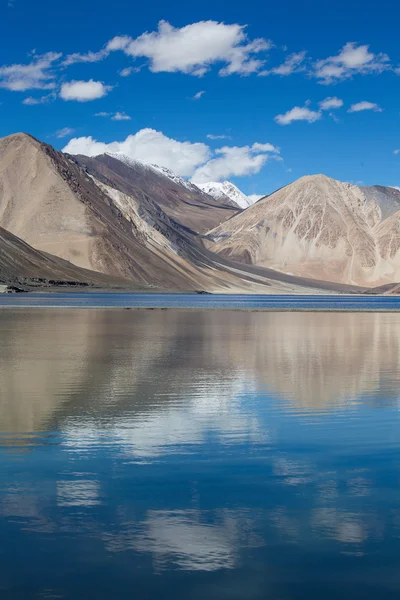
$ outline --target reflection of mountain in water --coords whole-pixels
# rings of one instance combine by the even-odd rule
[[[201,440],[201,430],[214,429],[227,439],[242,439],[246,433],[253,440],[262,436],[255,414],[245,409],[242,401],[248,392],[271,391],[298,406],[300,410],[328,409],[349,402],[355,403],[366,394],[375,394],[374,402],[397,400],[400,381],[400,324],[395,314],[335,313],[272,313],[207,311],[57,311],[3,312],[0,324],[2,343],[0,347],[0,424],[3,432],[27,432],[58,428],[63,422],[73,438],[84,423],[90,428],[94,420],[117,430],[122,442],[128,443],[133,431],[145,455],[166,443],[195,443]]]
[[[361,411],[336,444],[349,413],[342,410],[340,417],[325,415],[317,428],[310,413],[363,402],[372,405],[398,401],[400,325],[396,314],[324,314],[205,311],[43,310],[7,311],[0,313],[0,429],[3,445],[9,445],[23,433],[36,432],[37,444],[45,444],[40,432],[52,432],[59,445],[20,454],[0,453],[4,474],[0,503],[0,518],[19,531],[19,549],[32,543],[42,562],[33,566],[36,579],[51,580],[53,553],[57,565],[54,589],[59,585],[59,569],[77,562],[92,574],[93,560],[105,568],[113,563],[118,580],[138,581],[143,574],[183,571],[188,585],[179,598],[194,597],[190,573],[221,575],[221,594],[231,585],[232,597],[259,597],[272,581],[286,581],[289,567],[294,580],[315,580],[315,572],[326,581],[334,580],[331,567],[340,552],[359,556],[375,552],[375,544],[385,545],[390,555],[394,538],[400,539],[399,502],[397,452],[399,446],[395,411]],[[66,571],[68,597],[83,597]],[[300,420],[287,415],[287,411],[306,416]],[[197,587],[198,597],[207,596],[207,590]],[[248,593],[248,580],[255,587],[253,596]],[[358,586],[359,571],[351,575]],[[237,587],[242,575],[246,585]]]

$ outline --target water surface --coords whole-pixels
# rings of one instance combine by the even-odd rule
[[[229,294],[149,293],[85,292],[78,292],[73,291],[56,293],[0,294],[0,307],[30,307],[109,308],[203,308],[216,308],[249,310],[322,311],[400,311],[400,296],[348,295],[321,294],[317,295]]]
[[[7,599],[58,598],[222,599],[277,600],[400,597],[400,319],[396,313],[297,313],[206,311],[47,310],[35,309],[0,311],[0,598]]]

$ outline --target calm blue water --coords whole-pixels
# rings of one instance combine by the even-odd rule
[[[395,313],[275,313],[222,311],[18,310],[0,311],[0,599],[64,598],[73,599],[212,599],[287,600],[310,599],[399,599],[400,583],[400,317]]]
[[[362,296],[308,295],[304,296],[288,295],[232,295],[218,294],[208,295],[186,294],[141,294],[108,292],[104,293],[96,292],[69,292],[59,293],[0,294],[0,306],[13,306],[32,307],[36,306],[82,307],[137,307],[158,308],[162,307],[175,308],[220,308],[243,309],[272,309],[335,310],[400,310],[400,296]]]

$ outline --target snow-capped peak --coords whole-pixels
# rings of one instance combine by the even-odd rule
[[[260,198],[263,197],[254,195],[250,196],[246,196],[239,188],[229,181],[222,182],[209,182],[196,185],[202,190],[217,200],[220,200],[227,197],[241,208],[246,209]]]
[[[186,180],[169,169],[152,163],[151,167],[174,182],[190,190],[190,191],[194,191],[198,192],[198,187]]]
[[[209,195],[218,201],[229,200],[242,209],[246,209],[263,196],[255,195],[246,196],[243,192],[232,183],[228,181],[220,182],[211,182],[200,184],[195,184],[190,182],[178,175],[168,168],[154,164],[147,163],[139,159],[133,158],[123,153],[114,153],[108,152],[107,155],[133,168],[138,167],[153,171],[167,178],[176,184],[183,187],[192,192],[203,192]]]
[[[162,175],[172,181],[178,185],[182,186],[189,190],[198,192],[199,188],[182,177],[178,175],[166,167],[161,166],[154,164],[147,163],[139,159],[135,159],[125,154],[121,153],[107,153],[107,155],[122,162],[130,167],[135,167],[139,166],[146,169],[154,171]]]

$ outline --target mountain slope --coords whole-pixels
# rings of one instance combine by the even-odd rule
[[[185,181],[185,185],[179,182],[180,178],[173,180],[161,170],[145,163],[125,157],[122,161],[120,155],[104,154],[93,158],[78,155],[73,157],[77,163],[95,177],[129,195],[151,198],[167,215],[180,224],[196,233],[202,234],[238,213],[238,207],[229,201],[218,201]]]
[[[377,285],[400,279],[400,244],[399,223],[400,193],[393,189],[376,187],[367,189],[340,182],[322,175],[304,177],[268,196],[232,219],[209,232],[208,247],[226,257],[243,263],[260,265],[298,276],[358,285]]]
[[[67,283],[95,285],[105,287],[114,285],[129,286],[129,281],[121,280],[99,273],[79,268],[64,260],[46,253],[36,250],[9,232],[0,227],[0,282],[4,284],[30,284],[34,283],[60,284]]]

